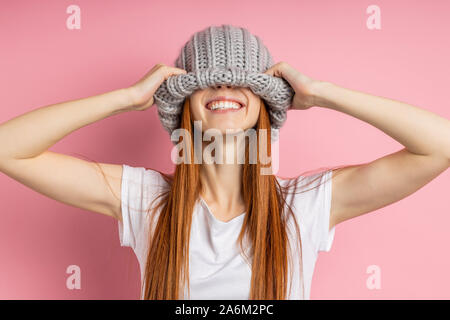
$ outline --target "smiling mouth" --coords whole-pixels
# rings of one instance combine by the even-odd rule
[[[215,113],[235,112],[240,110],[244,108],[244,105],[241,104],[237,102],[231,101],[218,100],[207,103],[205,107],[212,112]]]

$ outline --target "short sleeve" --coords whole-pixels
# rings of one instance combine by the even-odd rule
[[[314,251],[330,251],[333,242],[335,231],[335,226],[330,231],[330,218],[332,191],[332,169],[307,176],[302,176],[297,179],[297,187],[294,194],[291,194],[292,206],[303,227],[305,232],[309,235],[309,239],[313,247]]]
[[[159,194],[164,186],[164,181],[160,173],[156,171],[142,167],[134,167],[123,164],[122,180],[121,185],[121,205],[122,219],[118,222],[120,242],[121,246],[127,246],[133,248],[136,252],[136,249],[146,245],[148,241],[149,221],[150,214],[149,210],[155,197]]]

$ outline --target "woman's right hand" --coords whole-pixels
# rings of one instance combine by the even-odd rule
[[[146,110],[154,104],[154,100],[153,96],[156,91],[164,80],[167,80],[170,76],[182,74],[186,74],[186,70],[178,68],[165,65],[161,63],[158,63],[149,71],[137,82],[128,88],[133,102],[132,110],[136,110],[141,111]]]

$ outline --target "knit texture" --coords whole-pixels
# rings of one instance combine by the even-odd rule
[[[229,25],[220,26],[211,26],[195,33],[183,47],[175,62],[175,67],[186,70],[186,74],[171,76],[161,84],[154,95],[154,99],[158,109],[158,115],[163,126],[170,134],[180,126],[182,110],[185,98],[189,96],[196,90],[217,85],[229,85],[249,88],[253,93],[259,96],[266,102],[271,124],[273,138],[277,138],[278,129],[285,123],[287,110],[292,102],[294,91],[286,80],[263,73],[274,64],[272,58],[268,50],[259,37],[250,33],[246,28]]]

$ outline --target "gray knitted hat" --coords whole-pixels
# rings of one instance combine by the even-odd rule
[[[184,46],[175,62],[175,67],[185,69],[187,73],[170,77],[161,84],[153,96],[158,109],[158,114],[163,127],[170,133],[180,127],[182,110],[185,98],[191,95],[195,90],[217,85],[230,85],[247,87],[255,94],[259,96],[265,101],[268,108],[272,129],[278,129],[283,125],[286,119],[286,112],[292,101],[294,91],[286,80],[263,73],[273,65],[272,57],[259,37],[251,34],[247,29],[230,25],[223,25],[219,26],[211,26],[195,33]],[[275,130],[275,136],[279,130]]]

